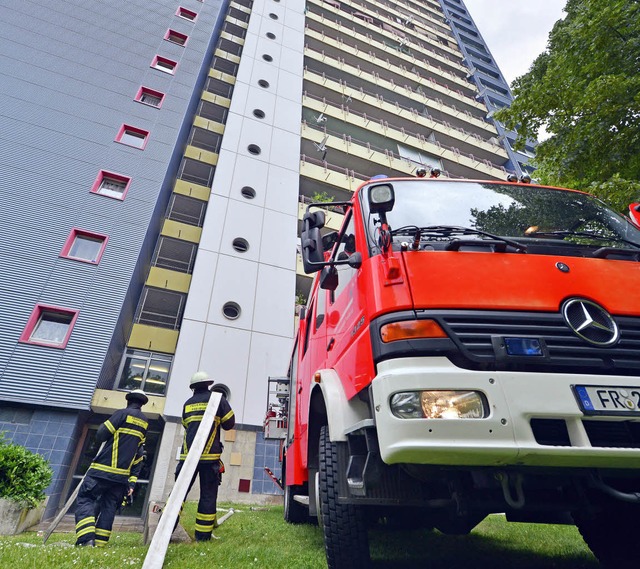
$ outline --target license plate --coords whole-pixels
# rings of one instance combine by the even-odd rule
[[[594,385],[578,385],[573,387],[577,399],[581,409],[586,415],[640,415],[640,387],[592,386]]]

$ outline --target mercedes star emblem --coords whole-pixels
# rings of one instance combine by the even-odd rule
[[[565,302],[562,308],[562,314],[567,324],[576,335],[591,344],[602,347],[610,346],[616,343],[620,336],[618,326],[610,314],[602,307],[594,302],[584,299],[574,298]]]

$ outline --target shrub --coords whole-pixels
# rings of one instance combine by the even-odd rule
[[[39,454],[34,453],[19,445],[6,442],[0,432],[0,498],[10,499],[25,507],[34,508],[45,498],[45,490],[51,482],[53,472],[47,460]]]

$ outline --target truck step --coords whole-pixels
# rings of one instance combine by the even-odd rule
[[[303,495],[293,495],[293,500],[297,502],[306,506],[309,506],[309,496]]]

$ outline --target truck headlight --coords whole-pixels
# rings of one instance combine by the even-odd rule
[[[419,418],[436,419],[477,419],[488,416],[486,400],[483,394],[477,391],[461,390],[430,390],[424,391],[401,392],[393,395],[390,401],[390,409],[394,416],[403,419]]]

